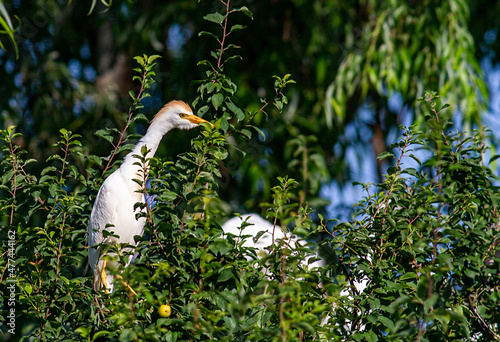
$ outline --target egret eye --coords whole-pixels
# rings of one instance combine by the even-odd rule
[[[184,118],[188,115],[184,113],[180,113],[179,116],[182,118]]]

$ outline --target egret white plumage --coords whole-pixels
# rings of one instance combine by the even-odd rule
[[[102,243],[107,245],[120,244],[126,244],[135,245],[134,236],[143,234],[145,222],[145,217],[135,218],[142,209],[134,208],[136,203],[145,203],[145,199],[141,190],[141,186],[132,179],[142,179],[141,166],[136,164],[139,160],[133,155],[141,155],[142,148],[146,145],[147,151],[146,158],[152,158],[156,151],[162,138],[166,133],[175,128],[186,130],[191,129],[206,121],[194,115],[189,105],[181,101],[171,101],[158,112],[151,122],[146,134],[142,137],[131,152],[127,154],[122,165],[104,181],[97,195],[91,214],[88,226],[88,253],[89,263],[94,273],[94,287],[96,291],[104,285],[106,293],[113,290],[113,275],[106,269],[106,265],[110,263],[102,258],[104,253],[111,256],[115,253],[102,251],[100,247],[92,247]],[[104,238],[102,233],[106,230],[112,232],[119,237],[108,236]],[[127,265],[132,261],[130,256]],[[130,291],[134,293],[132,289],[128,286]]]
[[[244,241],[243,246],[248,247],[253,247],[257,249],[257,257],[259,257],[266,253],[265,250],[274,243],[278,243],[278,239],[287,240],[293,246],[299,245],[304,246],[308,243],[295,235],[284,233],[281,227],[272,224],[261,217],[258,214],[253,213],[249,214],[245,214],[240,217],[234,217],[225,222],[222,226],[225,235],[231,234],[237,236],[244,235],[257,236],[261,234],[256,242],[253,238],[248,238]],[[312,254],[307,255],[303,261],[303,265],[310,269],[317,267],[321,267],[325,265],[325,261],[316,253]],[[319,259],[309,264],[309,259],[313,257]],[[242,222],[246,222],[248,225],[242,230]]]
[[[284,239],[289,241],[293,244],[306,245],[305,241],[296,236],[284,233],[280,227],[276,227],[272,224],[256,214],[246,214],[239,217],[234,217],[225,222],[222,226],[225,235],[231,234],[236,236],[245,235],[255,236],[262,234],[256,242],[253,238],[248,238],[244,241],[243,246],[256,248],[258,258],[265,254],[265,250],[275,242],[280,239]],[[316,254],[307,255],[302,264],[310,270],[327,265],[331,262],[323,258],[316,252]],[[366,276],[359,281],[354,280],[353,285],[358,293],[362,293],[364,289],[368,286],[369,280]],[[326,325],[334,314],[337,305],[333,304],[330,310],[325,312],[321,320],[320,326]],[[347,284],[345,289],[341,291],[340,295],[344,297],[348,297],[352,302],[353,298],[350,291],[353,291],[351,284]],[[242,230],[241,225],[245,221],[249,224]],[[309,263],[310,257],[317,257],[316,261]],[[367,260],[372,261],[369,255]]]

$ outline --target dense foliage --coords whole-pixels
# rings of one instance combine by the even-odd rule
[[[417,341],[488,340],[499,340],[499,254],[497,248],[500,232],[498,224],[499,188],[492,184],[492,170],[484,164],[488,159],[484,142],[489,132],[482,130],[470,134],[447,131],[451,125],[450,116],[437,109],[436,93],[428,93],[422,100],[431,104],[425,133],[405,128],[402,138],[391,147],[398,153],[396,164],[389,169],[384,182],[374,189],[368,185],[364,185],[368,195],[358,208],[359,221],[337,225],[334,229],[337,248],[343,251],[340,255],[347,268],[355,271],[346,275],[346,283],[354,291],[352,306],[347,309],[347,317],[353,327],[364,327],[365,339],[375,341],[379,338],[413,340]],[[411,152],[418,146],[431,152],[431,158],[422,162]],[[360,294],[353,286],[353,282],[368,279],[367,287]],[[403,167],[412,159],[417,167]],[[379,157],[395,157],[392,153],[387,152]],[[358,331],[353,336],[357,341],[362,339]],[[353,320],[350,309],[356,312]]]
[[[183,341],[187,340],[256,341],[378,341],[445,341],[462,340],[489,341],[500,338],[500,284],[498,246],[499,193],[489,163],[494,161],[485,144],[490,133],[486,130],[465,133],[451,132],[450,112],[434,92],[424,94],[425,127],[401,128],[403,135],[380,159],[392,159],[392,165],[380,184],[362,184],[367,196],[356,206],[356,215],[349,222],[338,222],[317,212],[306,194],[321,178],[321,152],[308,145],[316,142],[312,136],[295,135],[287,152],[292,158],[291,165],[301,165],[299,182],[281,172],[262,187],[269,192],[269,203],[259,202],[263,213],[279,229],[292,232],[309,244],[289,238],[276,241],[263,255],[243,245],[243,239],[256,239],[260,236],[245,236],[244,221],[241,236],[223,235],[221,226],[229,207],[219,194],[231,188],[223,166],[250,159],[250,165],[258,165],[258,156],[238,149],[273,135],[273,127],[264,123],[265,118],[284,118],[289,104],[286,96],[293,81],[287,73],[274,77],[272,95],[257,105],[241,106],[239,85],[229,75],[227,66],[238,63],[231,40],[242,27],[235,18],[254,17],[247,7],[228,4],[203,16],[208,26],[202,34],[216,49],[198,64],[203,71],[192,106],[197,114],[213,122],[187,135],[192,139],[187,148],[177,147],[175,157],[160,153],[149,161],[138,155],[137,162],[152,167],[138,180],[148,198],[145,235],[137,238],[136,259],[130,267],[117,267],[125,283],[118,282],[112,295],[94,291],[86,267],[87,260],[86,231],[91,207],[103,179],[118,167],[120,158],[137,136],[129,133],[143,125],[148,110],[142,106],[153,92],[160,61],[157,56],[137,55],[133,79],[137,88],[129,93],[130,110],[118,113],[124,123],[120,128],[95,129],[105,151],[104,156],[91,154],[84,147],[93,139],[60,127],[55,151],[44,163],[25,157],[33,153],[22,148],[23,137],[13,125],[0,131],[2,146],[0,202],[2,228],[0,233],[1,305],[1,331],[5,340],[118,341]],[[317,251],[326,261],[324,267],[307,267]],[[429,157],[421,161],[412,152],[417,148],[428,152]],[[169,305],[173,313],[165,318],[157,310],[163,305]],[[133,297],[123,283],[129,284],[138,294]],[[68,99],[79,95],[68,91]],[[39,162],[43,167],[30,167]]]

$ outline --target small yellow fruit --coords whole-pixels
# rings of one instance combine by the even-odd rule
[[[162,317],[169,317],[171,315],[172,311],[171,306],[167,304],[163,304],[165,305],[161,305],[158,311],[159,315]]]

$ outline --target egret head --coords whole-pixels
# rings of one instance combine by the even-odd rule
[[[189,105],[182,101],[174,100],[166,104],[156,115],[151,122],[151,127],[156,126],[162,127],[168,130],[172,128],[184,129],[185,130],[191,129],[203,122],[209,122],[193,114],[193,112]]]

